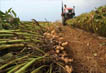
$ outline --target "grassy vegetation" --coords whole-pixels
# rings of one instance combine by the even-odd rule
[[[84,13],[79,16],[76,17],[67,21],[67,22],[70,26],[74,26],[85,30],[88,31],[99,34],[99,35],[106,36],[106,6],[102,6],[100,7],[95,10],[88,13]]]

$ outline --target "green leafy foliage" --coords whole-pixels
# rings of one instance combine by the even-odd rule
[[[81,14],[81,15],[67,21],[67,22],[69,25],[77,27],[83,29],[87,31],[93,32],[103,36],[106,36],[106,6],[102,6],[100,7],[95,10],[90,12],[91,13],[87,13]]]
[[[16,12],[15,14],[14,10],[12,10],[13,15],[16,17]]]
[[[10,9],[8,9],[5,13],[1,11],[0,12],[0,29],[14,29],[18,28],[18,27],[20,23],[20,19],[17,17],[15,16],[17,16],[14,10],[13,11],[11,7]]]

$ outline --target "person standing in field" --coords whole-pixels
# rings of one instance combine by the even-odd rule
[[[68,11],[66,3],[64,6],[64,16],[67,17]]]
[[[64,8],[62,10],[62,16],[61,14],[62,18],[62,22],[65,26],[67,24],[65,22],[68,15],[68,11],[67,6],[68,5],[64,4]]]
[[[65,25],[66,25],[66,20],[71,19],[75,16],[75,12],[74,9],[75,11],[75,6],[72,7],[74,8],[67,8],[67,5],[65,3],[63,8],[63,2],[62,4],[62,16],[61,14],[62,18],[62,24]]]

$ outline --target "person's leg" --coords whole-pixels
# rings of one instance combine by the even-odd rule
[[[64,17],[62,17],[62,24],[65,25],[66,25],[66,18]]]

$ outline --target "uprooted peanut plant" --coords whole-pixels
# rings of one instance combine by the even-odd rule
[[[0,24],[1,28],[0,33],[0,73],[71,73],[73,69],[72,70],[71,62],[74,60],[70,58],[67,52],[68,46],[68,42],[64,40],[64,38],[57,35],[56,31],[54,30],[49,31],[44,27],[41,25],[36,25],[36,23],[25,23],[27,24],[20,22],[22,23],[15,22],[8,22],[8,18],[7,16],[11,17],[13,20],[14,21],[14,17],[10,14],[7,13],[11,11],[11,8],[6,14],[2,12],[0,13],[4,14],[0,17],[1,21]],[[18,25],[18,28],[15,27],[15,23]],[[15,12],[13,11],[12,11],[15,16],[16,16]],[[8,24],[8,27],[6,29],[7,25],[4,24]],[[12,29],[13,27],[15,28],[13,29]],[[7,18],[6,20],[4,19]],[[5,14],[5,18],[4,16]]]

